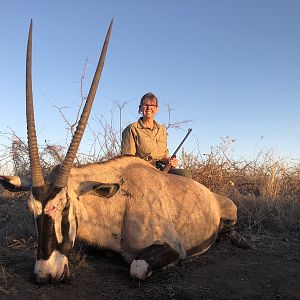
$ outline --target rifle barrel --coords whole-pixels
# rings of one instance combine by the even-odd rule
[[[191,132],[193,130],[190,128],[189,127],[188,132],[182,141],[174,152],[172,156],[170,157],[175,157],[177,153],[187,138]]]

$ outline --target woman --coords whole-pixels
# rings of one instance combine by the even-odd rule
[[[148,161],[161,170],[166,164],[170,163],[172,167],[169,172],[169,173],[187,177],[191,177],[189,173],[182,169],[176,169],[179,161],[175,158],[170,158],[167,146],[167,138],[166,127],[157,123],[154,118],[158,111],[158,101],[156,96],[152,93],[146,93],[141,99],[139,107],[139,113],[143,115],[139,120],[127,126],[122,134],[122,142],[121,147],[122,155],[130,154],[131,155],[136,155]]]

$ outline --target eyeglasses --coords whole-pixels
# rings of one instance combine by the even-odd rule
[[[142,105],[143,108],[146,108],[153,109],[157,107],[156,105]]]

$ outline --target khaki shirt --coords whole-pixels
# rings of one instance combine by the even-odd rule
[[[139,156],[147,160],[161,160],[164,156],[168,156],[169,154],[167,147],[167,138],[166,127],[157,123],[155,120],[153,129],[145,127],[143,123],[141,117],[138,121],[131,124],[126,127],[122,133],[122,138],[121,149],[122,155],[128,154],[135,155]]]

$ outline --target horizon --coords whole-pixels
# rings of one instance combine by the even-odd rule
[[[168,105],[172,107],[172,122],[188,120],[192,122],[184,124],[180,130],[169,129],[169,152],[173,153],[189,128],[194,130],[183,147],[188,152],[198,151],[202,154],[209,152],[211,147],[217,147],[223,137],[235,140],[233,158],[250,160],[262,151],[273,151],[275,156],[300,163],[300,124],[298,115],[300,90],[300,19],[298,15],[300,5],[299,1],[253,1],[249,2],[229,1],[225,3],[221,1],[210,2],[198,1],[179,2],[165,1],[119,3],[115,1],[87,1],[83,4],[79,1],[53,1],[41,4],[37,1],[12,1],[4,4],[0,14],[2,39],[0,57],[2,69],[1,80],[2,111],[0,121],[0,133],[7,133],[12,129],[22,138],[26,138],[25,103],[25,54],[30,19],[33,19],[33,90],[37,131],[39,144],[46,140],[51,144],[64,144],[67,136],[66,126],[57,107],[69,107],[63,111],[71,121],[75,119],[80,102],[80,81],[86,62],[87,68],[84,83],[84,93],[88,91],[110,20],[114,16],[114,23],[105,63],[89,123],[79,152],[87,151],[92,143],[93,131],[101,127],[96,118],[102,115],[107,120],[113,119],[115,127],[119,127],[119,114],[117,105],[129,101],[122,110],[122,129],[136,120],[138,104],[142,95],[151,90],[158,98],[160,109],[156,120],[161,123],[168,123]],[[1,145],[6,143],[1,134]]]

